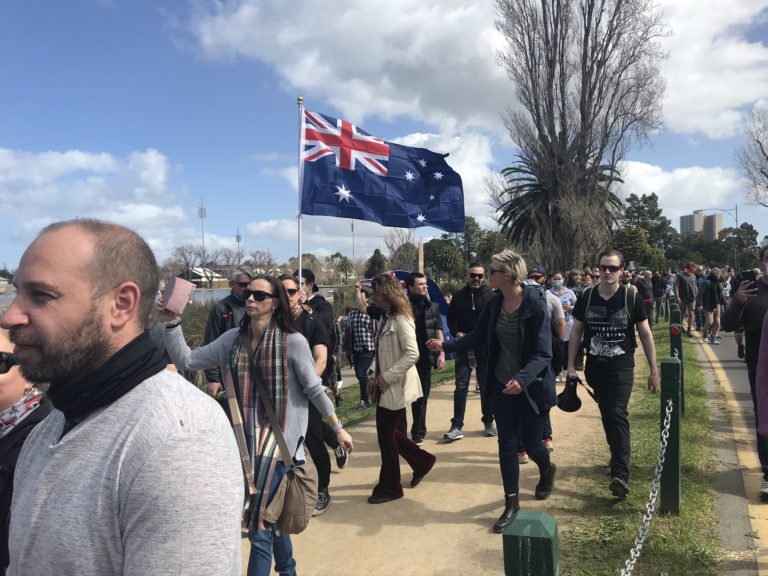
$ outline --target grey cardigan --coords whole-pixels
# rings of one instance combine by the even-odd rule
[[[299,460],[305,460],[303,444],[298,446],[300,438],[306,438],[308,416],[308,402],[311,401],[325,418],[334,413],[334,407],[327,395],[319,377],[315,374],[313,357],[305,337],[299,333],[287,334],[288,358],[288,405],[284,433],[287,443],[295,452],[294,457]],[[180,327],[164,330],[165,345],[172,360],[179,370],[204,370],[217,367],[223,372],[228,369],[229,358],[239,327],[229,330],[209,344],[193,350],[188,347]]]

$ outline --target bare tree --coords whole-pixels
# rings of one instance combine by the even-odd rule
[[[221,251],[208,248],[201,244],[194,247],[196,257],[203,276],[205,279],[208,288],[212,288],[216,273],[211,268],[211,266],[219,263],[220,255]]]
[[[768,106],[756,106],[753,111],[752,115],[745,123],[744,127],[746,142],[737,152],[737,159],[747,187],[746,197],[750,201],[768,208]]]
[[[507,109],[504,119],[509,133],[521,149],[515,163],[501,172],[506,180],[498,217],[506,235],[518,246],[527,247],[537,243],[546,250],[544,265],[563,269],[576,264],[582,256],[610,238],[610,229],[623,209],[621,201],[613,192],[614,184],[620,180],[617,166],[633,142],[644,141],[650,132],[661,125],[661,101],[665,90],[658,65],[665,56],[658,41],[667,33],[654,0],[495,0],[498,15],[497,26],[508,46],[497,57],[515,86],[519,107]]]
[[[388,259],[391,269],[396,270],[416,271],[418,264],[418,241],[414,229],[392,228],[388,234],[384,237],[384,243],[390,253]]]
[[[224,247],[219,250],[219,259],[220,263],[226,266],[230,269],[234,268],[241,264],[242,258],[242,252],[239,252],[236,250],[228,247]]]
[[[187,279],[189,279],[188,273],[189,269],[195,267],[197,263],[196,247],[191,244],[184,244],[174,248],[173,257],[180,265],[183,272],[184,271]]]
[[[273,255],[269,250],[256,249],[250,252],[249,255],[251,259],[253,268],[261,273],[269,273],[277,268],[277,264]]]

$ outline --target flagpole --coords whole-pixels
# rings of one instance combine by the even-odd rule
[[[303,118],[304,109],[302,96],[298,96],[297,101],[299,112],[299,139],[298,162],[298,280],[297,278],[298,287],[301,288],[302,270],[302,214],[301,210],[303,187],[303,165],[302,156],[304,148],[304,141]],[[307,298],[311,296],[307,294]]]

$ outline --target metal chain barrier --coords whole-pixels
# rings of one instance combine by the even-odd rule
[[[634,571],[636,562],[639,558],[653,515],[660,485],[660,481],[664,463],[669,434],[669,430],[671,422],[671,416],[673,409],[673,403],[671,397],[667,401],[663,428],[661,434],[660,449],[655,470],[655,475],[651,485],[649,498],[640,528],[629,557],[625,562],[625,566],[621,571],[621,576],[631,576]]]

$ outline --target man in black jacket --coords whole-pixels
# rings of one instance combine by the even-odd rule
[[[423,273],[413,272],[408,277],[407,281],[409,297],[414,314],[417,342],[420,355],[416,365],[421,384],[423,396],[411,404],[413,420],[411,428],[411,434],[413,442],[418,445],[422,445],[426,434],[426,416],[427,404],[431,386],[432,354],[426,345],[427,340],[434,339],[443,342],[442,321],[437,304],[430,301],[428,295],[427,279]],[[441,351],[438,356],[435,368],[442,369],[445,364],[445,353]]]
[[[481,402],[482,420],[485,430],[485,435],[489,437],[497,435],[493,425],[493,410],[489,400],[482,394],[485,384],[486,349],[480,348],[466,352],[457,351],[455,361],[454,411],[450,430],[444,435],[444,439],[453,441],[463,438],[464,417],[471,372],[475,368],[477,381],[481,391]],[[467,273],[467,285],[454,295],[449,305],[447,317],[448,328],[453,336],[457,338],[474,331],[478,319],[486,303],[492,295],[492,291],[484,284],[484,267],[477,263],[470,263]]]
[[[215,340],[226,331],[239,326],[240,322],[245,314],[245,303],[242,297],[242,292],[256,276],[253,270],[246,266],[240,266],[231,272],[230,279],[231,294],[216,303],[210,311],[204,333],[203,345],[208,344]],[[222,376],[218,368],[205,371],[206,377],[208,383],[207,388],[210,395],[215,397],[222,388]]]

